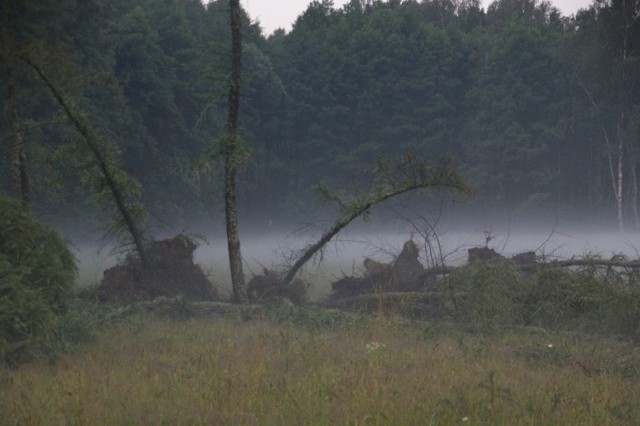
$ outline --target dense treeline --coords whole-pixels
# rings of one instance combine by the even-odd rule
[[[249,150],[240,188],[241,213],[271,217],[300,214],[315,206],[312,186],[322,180],[337,188],[365,185],[375,159],[382,154],[399,154],[408,146],[433,159],[451,153],[467,172],[478,193],[472,202],[490,207],[519,208],[553,206],[607,216],[629,225],[638,224],[638,168],[640,160],[640,2],[636,0],[597,1],[574,17],[564,17],[550,3],[533,0],[497,0],[484,11],[477,0],[385,1],[354,0],[339,10],[326,0],[313,2],[297,20],[289,34],[281,30],[267,36],[244,16],[241,135]],[[26,54],[38,61],[77,103],[125,171],[140,181],[145,203],[155,220],[175,225],[186,218],[219,215],[221,209],[218,167],[203,175],[203,158],[218,157],[218,142],[225,134],[226,82],[230,57],[227,1],[202,2],[194,0],[3,1],[3,119],[1,183],[7,192],[14,181],[15,135],[21,136],[29,188],[34,209],[42,215],[76,220],[90,216],[86,195],[96,191],[85,151],[78,148],[76,135],[41,82],[20,57]]]

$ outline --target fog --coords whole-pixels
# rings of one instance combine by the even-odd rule
[[[421,260],[425,266],[433,265],[434,261],[442,261],[449,265],[458,265],[466,261],[468,248],[487,245],[503,255],[508,256],[526,251],[535,251],[537,255],[547,260],[568,258],[594,254],[607,258],[621,254],[631,258],[639,258],[640,234],[601,230],[594,226],[577,226],[573,223],[536,225],[511,224],[498,226],[490,223],[475,225],[454,223],[432,225],[422,219],[406,218],[401,220],[379,220],[373,223],[358,223],[340,233],[302,272],[304,278],[311,284],[310,296],[314,301],[330,293],[330,282],[346,274],[360,273],[364,256],[388,263],[400,250],[404,241],[412,237],[421,248]],[[321,229],[312,227],[270,231],[266,225],[267,232],[246,232],[241,235],[242,251],[247,279],[253,275],[261,272],[263,267],[279,269],[288,264],[291,259],[320,235]],[[219,229],[214,232],[203,231],[206,239],[195,252],[195,259],[223,295],[231,295],[226,241]],[[99,248],[96,244],[89,242],[75,242],[76,253],[80,263],[79,286],[95,285],[101,280],[103,271],[114,264],[117,259],[108,247]]]

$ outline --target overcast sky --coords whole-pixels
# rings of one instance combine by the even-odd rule
[[[284,28],[289,31],[294,21],[307,7],[311,0],[241,0],[241,3],[253,20],[258,20],[263,28],[265,34],[271,34],[276,28]],[[591,0],[551,0],[551,3],[562,11],[564,15],[570,15],[575,13],[579,9],[587,7],[591,2]],[[334,7],[339,8],[350,0],[334,0]],[[485,6],[491,3],[493,0],[483,0]]]

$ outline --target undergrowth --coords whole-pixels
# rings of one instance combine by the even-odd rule
[[[0,193],[0,363],[18,364],[33,357],[50,346],[48,337],[52,329],[52,325],[58,322],[67,312],[69,300],[73,292],[73,284],[77,270],[76,263],[67,243],[56,232],[40,223],[14,200]]]
[[[443,297],[459,323],[475,331],[491,331],[511,326],[533,326],[551,330],[565,330],[607,335],[616,335],[636,341],[640,340],[640,289],[634,282],[634,275],[621,268],[608,268],[604,270],[591,266],[572,269],[541,264],[536,271],[524,273],[508,259],[494,259],[484,262],[472,262],[449,276],[443,284]]]
[[[41,329],[36,347],[44,356],[29,364],[0,367],[0,424],[445,424],[460,423],[509,424],[634,424],[640,416],[640,350],[634,346],[640,336],[640,296],[627,271],[586,267],[572,269],[543,266],[525,273],[508,260],[498,259],[487,262],[473,262],[445,278],[438,299],[447,315],[429,321],[408,319],[406,312],[416,300],[388,304],[381,295],[377,311],[347,312],[311,306],[296,306],[285,299],[274,299],[260,309],[248,307],[231,310],[229,314],[194,318],[186,308],[178,316],[135,313],[112,321],[109,306],[99,306],[87,299],[66,299],[65,307]]]

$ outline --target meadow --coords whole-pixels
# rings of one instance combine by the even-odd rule
[[[316,308],[282,305],[259,315],[240,314],[180,319],[152,314],[136,314],[102,326],[92,344],[85,344],[53,361],[39,360],[13,368],[0,368],[0,423],[26,425],[88,424],[261,424],[385,424],[402,425],[451,424],[569,424],[584,425],[637,424],[640,414],[640,352],[632,344],[616,339],[522,327],[507,328],[489,333],[470,332],[459,324],[411,320],[383,311],[368,315],[348,315]]]
[[[534,272],[522,271],[506,258],[487,262],[471,263],[442,278],[440,292],[398,299],[378,295],[352,312],[334,310],[318,305],[296,306],[283,300],[266,300],[254,307],[227,305],[216,313],[195,310],[181,302],[168,310],[146,311],[96,303],[90,299],[74,299],[65,313],[55,317],[36,337],[15,343],[0,369],[0,425],[224,424],[243,425],[352,424],[424,425],[473,424],[597,425],[640,424],[640,298],[636,268],[585,266],[565,268],[539,264]],[[363,252],[338,246],[326,256],[333,268],[310,270],[313,301],[327,293],[329,279],[355,272]],[[438,316],[427,310],[420,315],[410,314],[427,297],[440,307]],[[256,244],[251,258],[262,265],[262,257],[272,252]],[[201,262],[222,257],[206,250],[200,252]],[[212,276],[220,279],[217,264],[210,264]],[[597,254],[586,259],[603,260]]]

